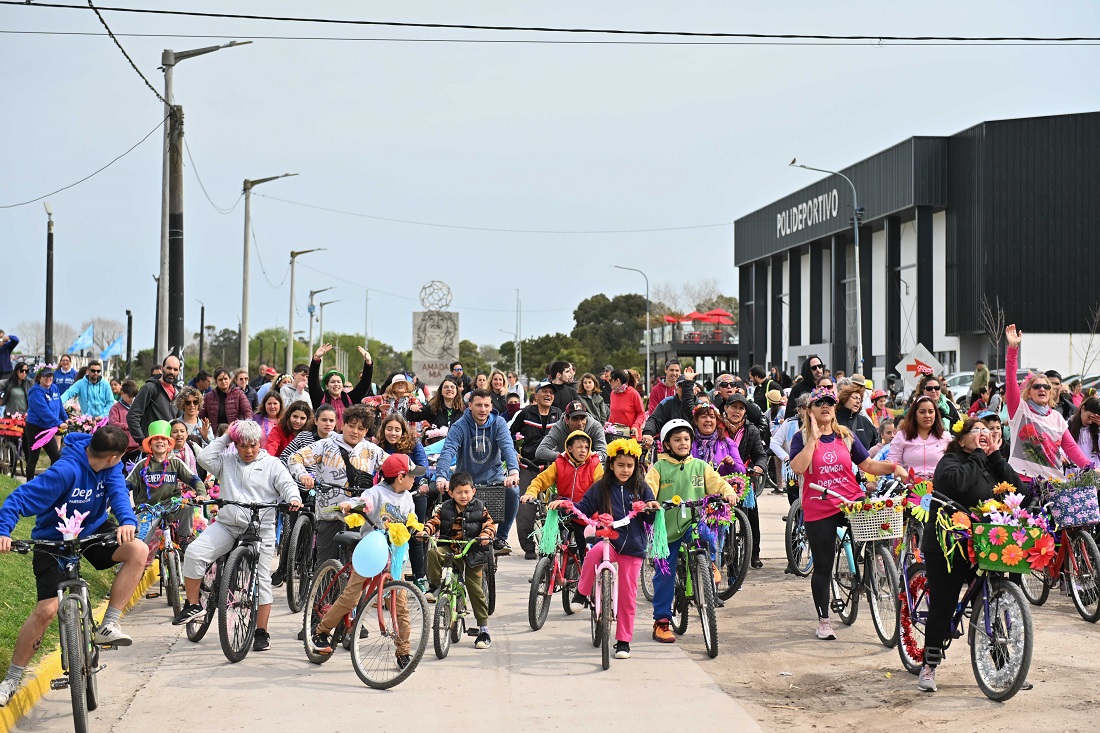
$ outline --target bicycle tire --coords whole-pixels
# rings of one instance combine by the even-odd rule
[[[789,569],[796,575],[800,577],[807,577],[811,572],[813,562],[805,532],[801,499],[797,497],[788,512],[785,530],[785,548]]]
[[[19,459],[16,447],[13,442],[7,439],[3,439],[0,443],[0,474],[8,475],[13,478],[15,477]]]
[[[748,573],[753,542],[753,536],[747,515],[739,508],[732,508],[732,520],[726,531],[726,537],[719,555],[719,567],[723,580],[722,585],[716,588],[717,597],[724,601],[730,599],[740,590]]]
[[[612,571],[607,568],[601,571],[599,580],[600,586],[600,599],[601,609],[599,622],[602,628],[600,633],[601,639],[601,657],[603,669],[607,670],[610,665],[610,657],[613,614],[613,590],[614,580]]]
[[[203,639],[213,620],[215,613],[215,606],[219,596],[221,561],[219,560],[210,565],[200,582],[200,589],[198,603],[206,612],[202,620],[189,622],[186,626],[186,634],[189,641],[197,643]]]
[[[590,615],[590,634],[593,647],[599,647],[601,642],[601,626],[597,618],[597,604],[592,602],[589,606]],[[594,587],[595,592],[598,593],[598,588]]]
[[[286,578],[287,604],[292,614],[301,612],[310,586],[309,577],[313,565],[314,531],[315,526],[311,517],[303,515],[295,522],[290,537],[287,555]]]
[[[482,582],[483,588],[487,601],[487,611],[490,616],[495,613],[497,600],[496,577],[496,561],[485,564],[486,566],[482,573]]]
[[[897,612],[898,616],[898,648],[900,658],[905,669],[912,674],[918,675],[924,663],[925,635],[925,625],[929,608],[929,597],[927,591],[927,578],[924,565],[920,563],[913,563],[908,566],[907,577],[902,579],[907,585],[899,589]],[[905,592],[906,586],[909,590],[909,595],[912,599],[911,603]]]
[[[560,589],[563,609],[567,615],[573,615],[576,611],[572,599],[579,583],[580,573],[580,567],[575,555],[570,554],[563,555],[565,565],[564,574],[565,578],[565,582]]]
[[[445,659],[448,655],[452,639],[452,625],[457,622],[451,609],[451,593],[443,592],[436,598],[436,608],[433,623],[433,641],[435,654],[438,659]]]
[[[718,646],[715,591],[711,566],[707,553],[700,553],[695,556],[694,564],[696,595],[700,602],[697,605],[702,626],[704,642],[708,657],[715,658],[718,653]]]
[[[89,712],[95,711],[98,707],[99,698],[98,687],[98,678],[97,673],[99,665],[99,659],[100,649],[93,644],[90,644],[90,651],[86,690],[87,707]]]
[[[1010,699],[1020,690],[1026,680],[1032,656],[1034,635],[1029,605],[1018,586],[1001,577],[988,577],[986,581],[989,585],[989,618],[993,628],[992,639],[984,633],[986,609],[980,599],[975,599],[970,619],[969,638],[973,671],[979,687],[988,698],[1000,702]]]
[[[677,562],[677,572],[674,595],[674,603],[672,611],[671,628],[676,635],[683,635],[687,631],[689,619],[689,610],[690,600],[686,594],[686,588],[687,580],[685,576],[688,571],[685,563]]]
[[[1069,575],[1070,595],[1080,616],[1089,623],[1096,623],[1100,618],[1100,585],[1098,585],[1098,574],[1100,574],[1100,550],[1092,536],[1086,530],[1076,530],[1070,537],[1072,557],[1077,570],[1071,564]]]
[[[69,595],[63,598],[59,613],[59,628],[64,651],[64,658],[73,713],[74,726],[77,733],[85,733],[88,729],[88,703],[87,692],[88,656],[87,637],[83,629],[82,602],[75,596]]]
[[[463,596],[460,600],[458,607],[459,611],[456,615],[455,622],[451,625],[450,634],[450,640],[452,645],[459,643],[466,628],[466,623],[464,614],[466,607],[465,590],[463,589]]]
[[[1019,575],[1019,584],[1025,598],[1031,605],[1042,606],[1048,600],[1051,588],[1054,582],[1050,577],[1047,567]]]
[[[893,648],[898,642],[897,607],[900,585],[893,555],[884,545],[876,543],[870,558],[872,565],[867,574],[867,595],[873,624],[880,642],[887,648]]]
[[[404,593],[409,616],[410,648],[410,660],[405,668],[398,668],[395,660],[389,670],[383,669],[381,659],[377,653],[368,657],[371,661],[364,661],[364,655],[374,649],[387,653],[397,635],[398,629],[388,627],[395,614],[383,609],[382,617],[388,628],[380,634],[373,627],[370,634],[362,635],[369,622],[377,622],[377,614],[370,612],[370,600],[378,594],[372,590],[361,613],[357,615],[352,631],[352,643],[351,652],[353,668],[362,682],[373,689],[390,689],[409,677],[421,661],[427,646],[431,621],[427,612],[428,604],[419,588],[407,581],[388,579],[383,587],[379,603],[388,608],[393,602],[394,594],[399,592]],[[415,643],[411,636],[418,632]],[[391,672],[393,676],[386,676],[386,671]],[[396,660],[395,653],[391,658]]]
[[[640,577],[640,584],[643,595],[647,601],[652,602],[654,593],[653,585],[653,581],[656,570],[655,561],[649,558],[643,560]]]
[[[552,595],[551,584],[553,569],[553,558],[543,556],[537,561],[530,587],[528,607],[528,618],[531,628],[536,631],[542,628],[548,616],[550,603]]]
[[[256,553],[250,546],[239,546],[231,552],[227,561],[219,592],[218,604],[219,620],[219,636],[223,653],[230,662],[235,663],[244,659],[250,651],[255,633],[258,609],[256,594]]]
[[[164,561],[166,593],[168,602],[172,609],[174,615],[179,614],[182,608],[184,596],[182,585],[182,573],[180,563],[179,552],[173,543],[169,543],[163,554]]]
[[[311,647],[311,639],[323,617],[343,591],[349,576],[340,572],[344,566],[336,559],[328,559],[319,566],[313,576],[303,611],[304,645],[307,659],[314,664],[322,664],[332,657],[331,653],[326,654],[313,651]],[[337,644],[336,632],[342,625],[333,630],[332,643]]]
[[[833,572],[830,581],[830,590],[832,599],[831,608],[836,613],[841,622],[849,626],[853,624],[858,616],[860,583],[858,576],[858,557],[856,561],[856,572],[852,572],[848,564],[847,553],[839,537],[836,543],[836,555],[834,559]],[[853,545],[852,550],[854,554],[858,549]]]

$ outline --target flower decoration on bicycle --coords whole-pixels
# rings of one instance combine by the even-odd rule
[[[907,505],[912,516],[922,523],[927,522],[932,504],[933,483],[927,480],[923,480],[916,483],[912,488],[907,499]]]
[[[56,514],[60,517],[61,521],[57,526],[57,529],[62,535],[65,540],[71,540],[76,538],[83,529],[82,524],[89,514],[88,512],[75,511],[72,517],[67,516],[67,503],[55,509]]]

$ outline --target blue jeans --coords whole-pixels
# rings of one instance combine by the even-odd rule
[[[653,584],[654,588],[652,605],[654,610],[654,620],[671,620],[675,588],[675,577],[679,550],[683,537],[677,540],[668,542],[669,554],[667,560],[669,573],[665,574],[659,571],[654,572]]]
[[[505,489],[505,516],[504,521],[499,524],[496,531],[496,538],[502,540],[507,541],[507,539],[517,515],[519,507],[519,488],[518,487],[509,487]]]

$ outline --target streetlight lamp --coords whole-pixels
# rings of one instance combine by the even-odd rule
[[[44,201],[43,204],[48,217],[46,260],[46,287],[44,355],[45,364],[52,363],[53,349],[54,316],[53,311],[54,300],[53,296],[54,292],[54,225],[52,217],[52,209],[48,201]]]
[[[291,374],[293,366],[294,324],[294,300],[295,270],[296,258],[302,255],[318,251],[322,251],[326,248],[316,248],[307,250],[290,252],[290,291],[289,304],[288,335],[286,349],[286,367],[285,374]]]
[[[639,269],[615,265],[614,267],[618,269],[636,272],[642,275],[645,280],[646,286],[646,336],[645,340],[646,350],[646,390],[648,391],[651,385],[650,376],[650,352],[651,346],[650,313],[649,286],[648,278],[644,272]]]
[[[857,190],[850,178],[839,171],[834,171],[798,164],[796,158],[791,161],[790,166],[838,176],[844,179],[851,188],[853,197],[853,215],[852,219],[854,234],[854,253],[855,265],[854,269],[856,326],[855,367],[863,374],[863,365],[861,357],[862,345],[862,339],[860,279],[859,227],[862,217],[862,211],[859,207]]]
[[[321,302],[319,305],[319,338],[322,344],[324,343],[323,334],[323,322],[324,306],[339,302],[339,300],[331,300],[333,301]]]
[[[313,301],[315,295],[333,289],[333,287],[328,287],[318,290],[311,290],[309,293],[309,304],[307,310],[310,322],[309,335],[309,354],[312,355],[314,351],[313,344],[313,316],[316,310]]]
[[[170,280],[169,233],[169,187],[170,125],[165,125],[162,161],[162,206],[159,273],[157,299],[157,341],[155,349],[155,359],[159,362],[167,355],[169,311],[169,297],[168,288]],[[173,95],[173,71],[176,64],[184,60],[234,46],[247,45],[252,41],[232,41],[226,44],[179,52],[166,49],[162,51],[161,69],[165,75],[164,98],[166,102],[164,112],[167,119],[172,115]]]
[[[240,344],[240,361],[241,367],[247,370],[249,366],[249,310],[250,288],[250,243],[251,221],[250,207],[252,189],[261,184],[282,178],[296,176],[296,173],[285,173],[281,175],[254,180],[244,179],[243,184],[244,206],[244,227],[242,281],[242,302]]]

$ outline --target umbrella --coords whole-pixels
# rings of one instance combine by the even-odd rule
[[[732,314],[720,308],[716,308],[709,311],[703,315],[710,316],[722,317],[729,318],[733,318]]]
[[[704,320],[705,318],[704,314],[702,314],[696,311],[692,311],[692,312],[684,315],[681,320],[685,321],[700,320]]]
[[[678,317],[671,315],[665,315],[663,319],[666,323],[674,324],[679,322],[680,319]]]
[[[732,319],[725,317],[721,317],[719,316],[708,322],[710,322],[719,325],[734,325],[734,321]]]

